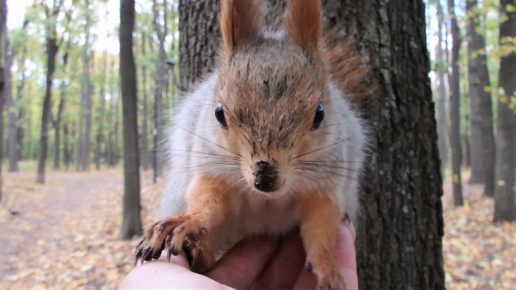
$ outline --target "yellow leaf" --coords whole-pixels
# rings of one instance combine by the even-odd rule
[[[456,173],[453,177],[453,182],[455,183],[459,183],[459,178],[457,174]]]
[[[503,180],[499,180],[498,182],[498,186],[504,186],[505,185],[505,181]]]
[[[491,88],[488,86],[486,86],[483,88],[485,92],[490,93],[491,92]]]
[[[464,205],[464,210],[465,212],[469,212],[471,211],[471,207],[468,202],[465,202]]]
[[[498,94],[501,96],[505,96],[505,92],[504,88],[500,87],[498,89]]]
[[[501,103],[507,103],[507,97],[503,96],[501,96],[499,100]]]

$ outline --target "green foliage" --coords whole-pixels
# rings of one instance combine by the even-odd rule
[[[78,131],[80,119],[80,101],[83,66],[81,56],[84,46],[87,18],[89,18],[90,34],[90,72],[92,89],[93,110],[92,115],[93,125],[91,135],[92,143],[96,142],[97,130],[102,127],[102,153],[105,157],[109,141],[119,159],[122,152],[121,110],[118,63],[118,52],[112,50],[112,43],[118,43],[118,10],[109,10],[113,1],[103,0],[90,0],[88,5],[83,1],[74,0],[68,1],[64,0],[59,14],[54,15],[53,1],[49,1],[50,6],[48,10],[38,1],[27,9],[25,17],[28,23],[24,30],[13,28],[9,30],[10,47],[18,52],[18,58],[13,67],[13,95],[15,99],[15,109],[19,112],[23,112],[23,118],[16,121],[23,130],[22,159],[27,160],[37,158],[41,123],[41,109],[45,90],[46,58],[46,36],[57,38],[59,46],[54,77],[52,112],[53,120],[57,117],[58,107],[61,96],[65,97],[65,108],[62,115],[62,123],[67,125],[69,134],[65,141],[61,127],[61,142],[67,142],[74,159],[77,151]],[[139,84],[139,108],[143,111],[143,92],[147,95],[148,142],[151,147],[153,138],[152,132],[154,124],[153,94],[158,54],[157,38],[153,22],[152,3],[148,1],[137,7],[137,24],[135,28],[134,49],[138,72],[138,83],[142,82],[142,68],[145,67],[147,83],[145,87]],[[166,47],[168,59],[178,61],[177,47],[178,42],[177,1],[168,1],[167,17],[168,33]],[[178,92],[177,88],[170,88],[164,98],[165,111],[174,105]],[[54,155],[54,128],[51,123],[49,130],[49,165]],[[103,23],[110,16],[109,27],[101,27],[96,24]],[[96,121],[103,112],[103,127]],[[145,36],[145,53],[142,53],[142,36]],[[18,87],[23,81],[24,86],[18,95]],[[102,93],[105,100],[104,109],[101,105]],[[107,49],[106,64],[104,64],[105,49]],[[142,122],[142,112],[139,111],[139,121]],[[117,118],[119,122],[115,133],[115,122]],[[173,69],[174,74],[178,75],[177,67]],[[51,29],[55,25],[56,34]],[[96,146],[91,146],[92,154]],[[120,144],[114,144],[117,138]],[[158,1],[163,9],[162,2]],[[63,149],[64,143],[59,148]]]

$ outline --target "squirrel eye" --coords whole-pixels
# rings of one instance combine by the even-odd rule
[[[313,123],[311,128],[312,132],[314,130],[320,129],[319,128],[325,116],[325,113],[323,108],[321,104],[319,104],[316,111]]]
[[[216,108],[215,111],[215,116],[220,125],[223,129],[228,129],[228,127],[227,123],[225,119],[224,112],[221,103],[219,103]]]

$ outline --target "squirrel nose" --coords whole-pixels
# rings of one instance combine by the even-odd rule
[[[277,190],[278,180],[278,171],[276,167],[271,165],[266,161],[261,160],[255,163],[259,168],[252,174],[256,176],[254,184],[257,189],[264,192],[272,192]]]
[[[260,160],[256,162],[256,165],[261,168],[264,167],[268,166],[270,165],[268,161],[262,160]]]

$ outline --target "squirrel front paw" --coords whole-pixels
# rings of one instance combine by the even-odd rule
[[[158,259],[164,249],[168,249],[167,258],[170,260],[171,255],[177,256],[180,252],[183,246],[186,237],[190,237],[190,240],[197,240],[206,234],[207,230],[203,227],[198,219],[194,215],[182,214],[177,214],[155,223],[150,226],[145,235],[136,248],[136,263],[139,259],[143,264],[143,261],[149,261],[153,259]]]

